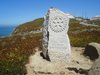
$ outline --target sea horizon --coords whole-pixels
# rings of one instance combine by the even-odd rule
[[[14,30],[16,27],[17,26],[11,26],[13,25],[6,26],[0,25],[0,37],[6,37],[10,35],[11,35],[11,34]]]

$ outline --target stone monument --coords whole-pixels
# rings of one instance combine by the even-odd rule
[[[55,8],[50,8],[48,11],[47,15],[44,17],[43,30],[43,43],[42,41],[43,45],[42,43],[43,47],[43,54],[44,58],[49,59],[51,61],[57,61],[61,60],[62,61],[68,61],[70,59],[71,53],[70,41],[67,33],[68,31],[69,26],[68,26],[70,18],[74,18],[72,15],[65,13]]]

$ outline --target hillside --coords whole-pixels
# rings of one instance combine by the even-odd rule
[[[100,20],[92,20],[88,21],[89,24],[93,24],[98,25],[100,26]]]
[[[31,35],[23,36],[17,35],[5,38],[0,39],[0,75],[24,75],[26,72],[25,67],[24,65],[28,62],[28,58],[30,55],[35,53],[35,52],[34,48],[38,47],[41,48],[41,34],[33,34],[35,35]]]
[[[22,24],[17,27],[16,28],[13,32],[12,34],[22,34],[26,32],[29,32],[39,30],[42,28],[43,20],[43,18],[38,18],[40,19],[35,19],[37,20],[32,21]]]
[[[79,21],[78,21],[74,19],[70,21],[69,28],[69,32],[68,33],[71,41],[71,45],[74,46],[84,46],[88,43],[91,42],[96,42],[100,43],[100,38],[97,37],[100,37],[100,27],[86,26],[80,24]],[[33,33],[38,30],[41,30],[43,22],[43,18],[40,18],[33,21],[29,22],[28,22],[18,26],[13,33],[13,35],[19,34],[23,35],[25,34],[23,33],[28,34],[32,33],[33,30]],[[90,22],[99,24],[100,22],[100,21],[88,21],[90,24]]]
[[[77,47],[82,46],[80,47],[85,46],[86,46],[87,43],[94,42],[100,43],[100,37],[99,39],[100,35],[100,27],[88,26],[82,25],[78,22],[80,21],[72,20],[71,19],[69,26],[69,33],[68,31],[70,39],[72,46],[79,46]]]
[[[1,57],[0,62],[0,75],[22,75],[26,73],[26,71],[24,67],[24,65],[29,61],[27,61],[29,56],[32,54],[36,53],[35,48],[39,47],[40,51],[42,47],[42,35],[41,31],[40,33],[33,33],[36,31],[41,29],[42,28],[43,18],[40,18],[33,21],[29,22],[28,22],[18,26],[18,27],[13,31],[12,36],[7,37],[3,38],[0,39],[0,59]],[[69,31],[68,33],[70,38],[71,44],[72,46],[76,46],[80,47],[84,46],[83,47],[87,45],[87,43],[91,42],[95,42],[100,43],[100,27],[95,27],[80,25],[79,21],[73,20],[71,20],[69,26]],[[17,63],[17,67],[16,65]]]

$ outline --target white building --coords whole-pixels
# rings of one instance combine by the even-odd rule
[[[91,20],[100,20],[100,15],[98,15],[96,16],[91,18]]]

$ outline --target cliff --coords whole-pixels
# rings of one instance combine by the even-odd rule
[[[40,30],[42,27],[43,22],[43,18],[41,18],[34,20],[20,25],[17,27],[16,27],[12,34],[14,35],[18,34],[22,34],[23,36],[23,33],[27,33],[28,31],[28,33],[34,31]]]

